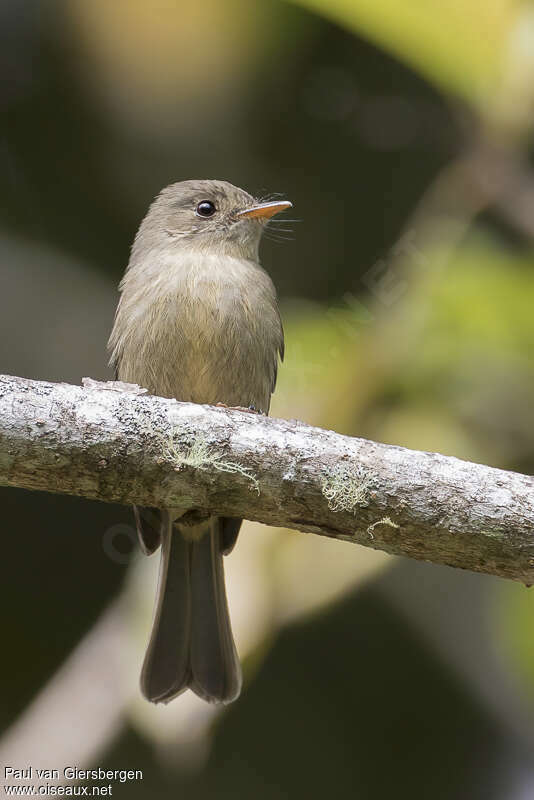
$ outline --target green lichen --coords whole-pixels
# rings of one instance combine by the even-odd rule
[[[368,526],[367,532],[371,538],[375,538],[374,537],[373,531],[376,526],[381,525],[385,525],[393,528],[400,529],[400,525],[394,522],[390,517],[386,516]]]
[[[259,483],[255,474],[248,468],[234,461],[226,460],[222,454],[214,450],[203,436],[197,436],[188,448],[179,442],[179,429],[175,429],[171,435],[170,440],[162,442],[162,457],[171,463],[176,471],[189,467],[203,471],[209,471],[214,470],[230,474],[238,474],[246,478],[251,484],[250,489],[260,493]]]
[[[369,503],[369,490],[373,482],[373,475],[359,465],[355,467],[343,463],[336,466],[323,480],[321,486],[322,494],[326,499],[330,510],[336,512],[343,511],[356,514],[358,507],[366,507]]]

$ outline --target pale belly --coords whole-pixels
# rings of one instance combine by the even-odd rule
[[[161,299],[155,307],[148,305],[138,317],[135,335],[125,341],[118,366],[118,379],[139,384],[154,394],[191,402],[212,404],[223,403],[230,406],[252,407],[267,413],[276,378],[278,354],[282,339],[281,325],[275,305],[265,301],[265,297],[243,298],[242,293],[226,288],[225,293],[199,295],[195,297],[169,298],[162,310]]]

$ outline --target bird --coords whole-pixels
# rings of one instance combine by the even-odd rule
[[[260,240],[269,218],[292,207],[288,200],[261,200],[224,180],[186,180],[169,185],[155,197],[135,236],[127,267],[119,286],[120,296],[109,341],[110,364],[118,381],[137,384],[151,394],[187,402],[237,407],[268,415],[279,364],[284,358],[284,334],[274,283],[259,261]],[[142,552],[149,555],[161,546],[160,567],[152,629],[141,673],[141,691],[148,701],[165,704],[189,688],[206,702],[228,704],[240,696],[242,673],[232,633],[224,579],[223,556],[231,552],[237,539],[242,520],[168,508],[133,507]]]

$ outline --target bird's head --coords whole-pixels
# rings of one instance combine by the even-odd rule
[[[161,191],[152,204],[140,227],[136,241],[144,245],[168,245],[257,260],[260,239],[266,223],[274,215],[291,208],[292,204],[285,200],[259,201],[243,190],[225,181],[211,180],[190,180],[172,184]]]

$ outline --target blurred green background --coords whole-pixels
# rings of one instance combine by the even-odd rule
[[[2,372],[55,381],[109,377],[105,347],[131,240],[152,197],[168,182],[190,178],[224,178],[255,194],[282,192],[295,203],[289,222],[274,227],[261,256],[280,293],[287,349],[271,413],[402,446],[435,451],[531,474],[534,470],[534,171],[534,6],[518,0],[404,0],[205,0],[201,4],[172,0],[4,0],[0,7],[0,164],[4,178],[0,214]],[[2,489],[4,530],[0,577],[4,652],[0,696],[0,763],[62,769],[66,765],[143,769],[144,781],[114,788],[115,797],[260,798],[470,798],[526,800],[534,796],[534,595],[519,585],[432,565],[405,561],[351,545],[248,524],[227,567],[231,606],[247,684],[240,700],[220,714],[186,695],[164,708],[153,708],[139,697],[137,682],[151,611],[158,560],[137,557],[129,510],[63,497]]]

